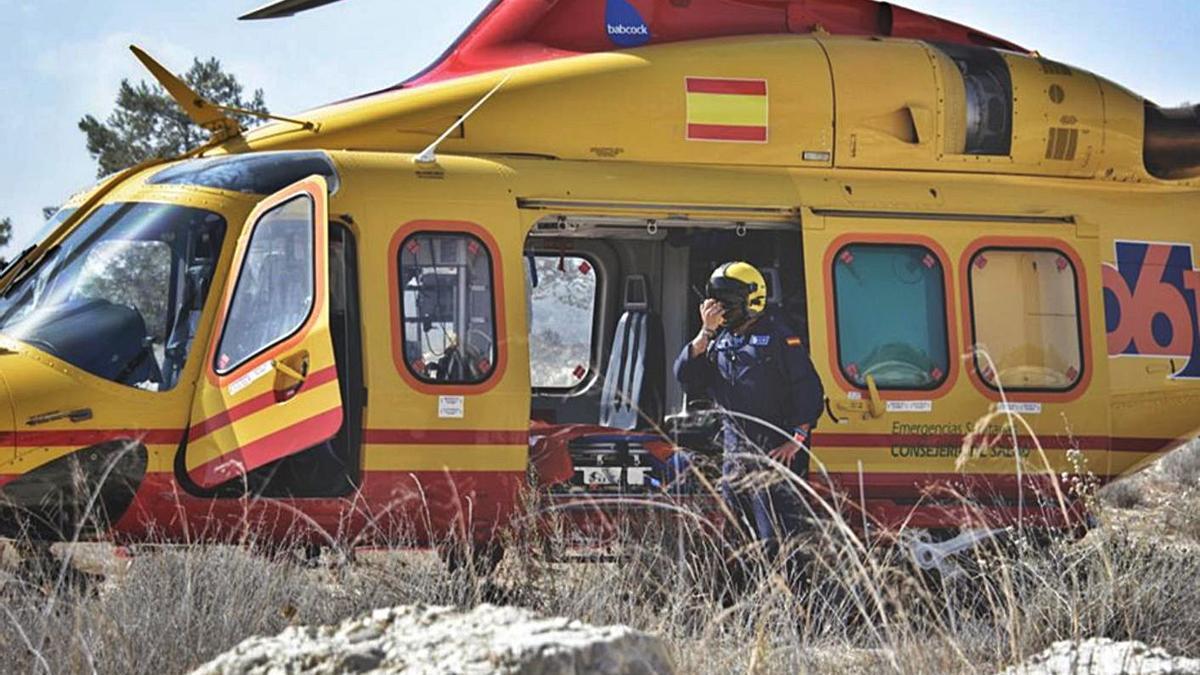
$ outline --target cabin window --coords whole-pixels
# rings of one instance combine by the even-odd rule
[[[881,390],[934,390],[945,381],[949,371],[944,269],[942,262],[934,252],[924,246],[903,244],[852,243],[840,249],[833,260],[833,281],[839,366],[845,380],[855,387],[866,388],[868,375],[872,377]]]
[[[313,235],[314,207],[311,197],[301,196],[279,205],[266,213],[255,224],[240,271],[216,357],[216,372],[223,375],[231,372],[265,350],[289,337],[302,327],[313,309],[314,299],[315,264]]]
[[[554,254],[535,254],[530,256],[526,271],[530,292],[530,334],[531,384],[536,389],[572,389],[584,382],[592,370],[594,323],[598,283],[596,264],[585,257]]]
[[[448,384],[475,384],[487,380],[494,370],[497,356],[493,280],[492,256],[485,244],[475,236],[464,233],[436,233],[420,232],[407,237],[400,246],[398,256],[403,348],[406,366],[420,381]]]
[[[976,347],[975,366],[982,381],[992,389],[1056,391],[1069,390],[1078,383],[1082,374],[1082,333],[1080,321],[1076,270],[1068,255],[1053,249],[983,248],[972,256],[969,269],[969,289],[974,343]]]

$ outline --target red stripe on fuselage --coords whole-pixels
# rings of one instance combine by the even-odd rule
[[[742,80],[690,77],[686,79],[687,93],[694,93],[740,95],[767,96],[767,83],[763,80]]]
[[[435,430],[367,429],[364,435],[364,441],[369,444],[422,445],[528,445],[529,430]]]
[[[822,446],[843,447],[874,447],[912,446],[917,447],[961,445],[964,436],[957,434],[867,434],[827,433],[815,432],[814,437],[814,447],[818,449]],[[1036,439],[1043,449],[1058,450],[1074,449],[1089,450],[1111,450],[1121,452],[1156,452],[1182,442],[1178,439],[1122,437],[1090,436],[1056,436],[1046,435]],[[994,439],[996,446],[1005,447],[1011,446],[1012,436],[1006,433],[1000,433],[986,438]],[[1017,442],[1023,447],[1036,448],[1033,436],[1017,435]]]
[[[1114,451],[1146,453],[1162,451],[1183,444],[1187,439],[1166,439],[1122,437],[1113,437],[1111,440],[1112,444],[1110,449]]]
[[[705,140],[763,142],[767,141],[767,126],[761,126],[719,125],[709,124],[687,124],[687,137],[691,140]]]
[[[136,439],[145,444],[178,444],[182,430],[176,429],[129,430],[125,429],[99,429],[95,430],[60,430],[0,432],[0,446],[12,442],[18,447],[44,447],[83,446],[128,438]],[[370,444],[419,445],[528,445],[528,430],[440,430],[366,429],[364,441]],[[190,439],[198,438],[194,431],[202,425],[194,425]],[[209,419],[225,417],[225,413]],[[212,425],[212,431],[221,427]],[[251,414],[242,412],[240,416]]]
[[[1027,473],[1018,478],[1014,473],[987,474],[983,473],[917,472],[910,473],[896,472],[865,471],[861,476],[854,472],[833,472],[825,473],[814,469],[808,479],[810,483],[818,485],[825,483],[827,478],[840,485],[857,486],[861,478],[865,486],[878,489],[867,494],[868,498],[878,498],[889,494],[888,488],[899,489],[906,495],[910,495],[914,487],[928,488],[936,485],[951,486],[969,491],[985,489],[1016,493],[1019,485],[1052,489],[1055,482],[1065,486],[1066,481],[1060,479],[1058,474],[1046,473]],[[857,493],[852,489],[852,497],[857,498]]]
[[[74,445],[83,446],[129,438],[148,444],[175,444],[179,442],[181,429],[97,429],[93,430],[48,430],[0,432],[0,445],[12,443],[17,447],[57,447]],[[486,444],[501,445],[528,444],[528,432],[523,430],[439,430],[366,429],[364,442],[374,444],[426,445]],[[815,432],[814,447],[890,447],[896,445],[931,446],[960,445],[963,437],[955,434],[918,435],[914,434],[855,434]],[[1181,439],[1090,436],[1064,437],[1060,436],[1039,437],[1043,448],[1100,450],[1107,449],[1120,452],[1157,452],[1184,441]],[[193,433],[202,426],[210,425],[212,431],[225,425],[211,426],[210,421],[225,417],[228,413],[223,413],[192,427]],[[1022,435],[1017,440],[1023,445],[1033,447],[1033,437]],[[1009,443],[1011,437],[1006,434],[996,436],[997,443]],[[232,419],[251,414],[240,411]]]
[[[178,444],[182,432],[178,429],[103,429],[101,430],[41,430],[10,432],[0,432],[0,445],[11,443],[17,447],[41,447],[86,446],[123,439],[133,439],[145,444]]]

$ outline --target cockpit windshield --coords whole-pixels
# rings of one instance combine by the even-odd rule
[[[132,202],[103,204],[19,276],[0,298],[0,331],[100,377],[153,392],[173,389],[190,349],[225,234],[226,219],[211,211],[170,204]]]
[[[29,240],[27,245],[31,246],[35,245],[41,241],[51,233],[77,210],[75,207],[66,207],[58,210],[48,219],[44,222]]]

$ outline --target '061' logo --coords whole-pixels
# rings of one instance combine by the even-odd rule
[[[1200,272],[1193,267],[1191,244],[1119,241],[1115,245],[1115,265],[1102,264],[1108,355],[1113,356],[1136,356],[1186,359],[1182,367],[1171,375],[1175,378],[1200,378],[1200,329],[1199,318]]]

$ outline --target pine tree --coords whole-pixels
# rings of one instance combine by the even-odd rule
[[[88,151],[98,162],[98,176],[104,176],[156,157],[176,156],[194,148],[208,140],[208,132],[194,124],[159,84],[142,81],[135,85],[126,79],[121,82],[114,110],[103,123],[91,115],[86,115],[79,123],[79,128],[85,133]],[[218,60],[213,57],[204,62],[197,58],[188,72],[179,76],[200,95],[212,102],[262,113],[268,112],[261,89],[255,90],[248,100],[243,98],[243,87],[233,75],[223,71]],[[233,115],[245,128],[250,126],[258,119],[248,115]]]
[[[7,246],[11,241],[13,230],[13,225],[10,218],[6,217],[0,220],[0,248]],[[0,257],[0,267],[6,266],[7,262],[7,256]]]

